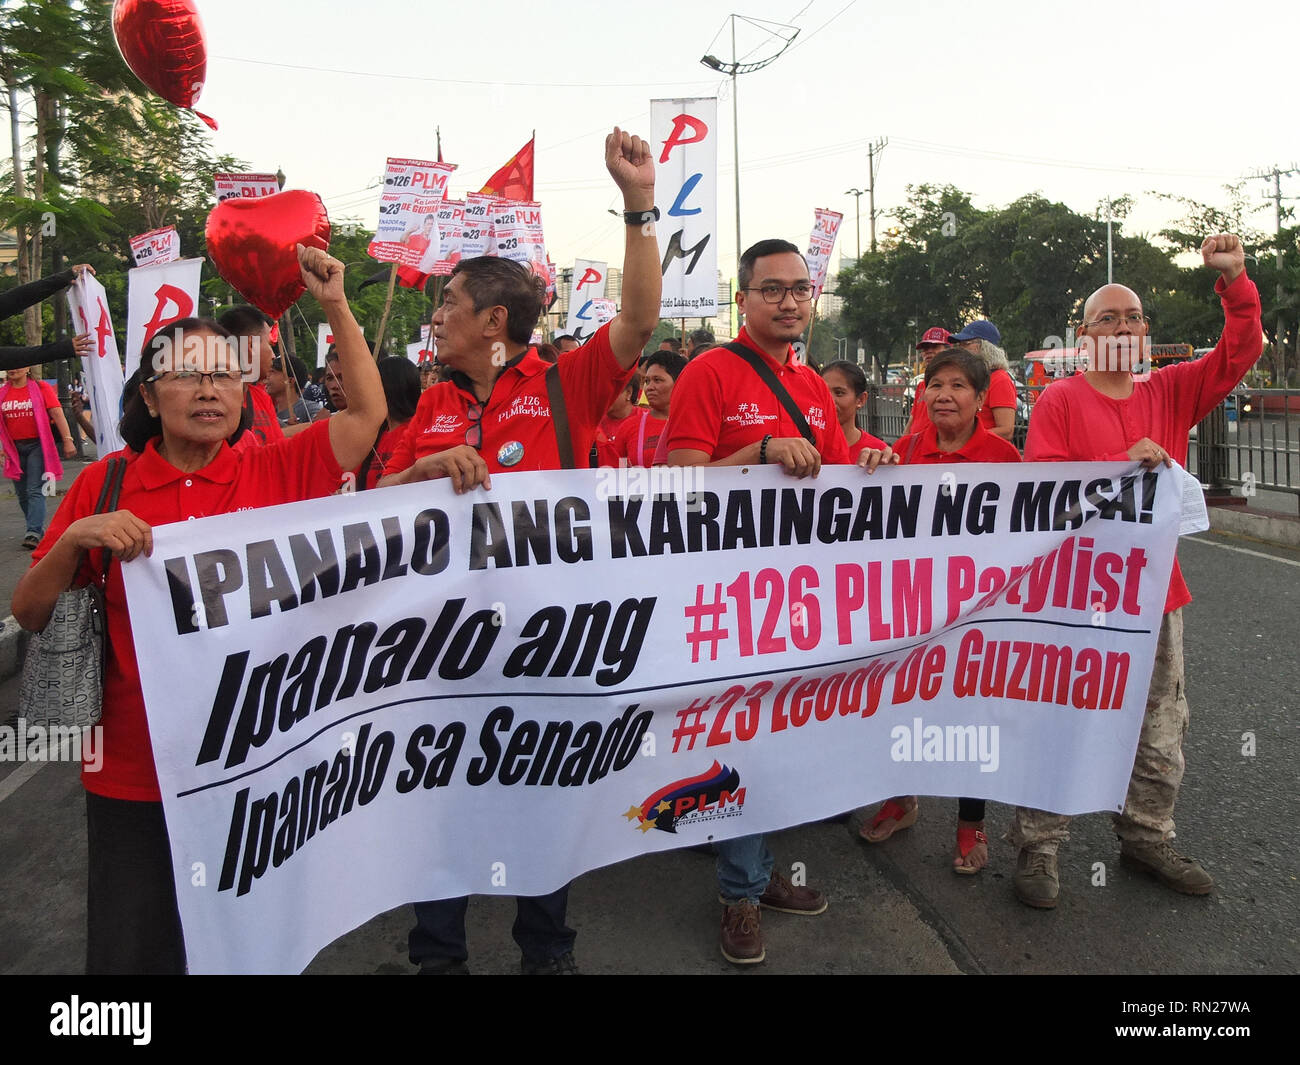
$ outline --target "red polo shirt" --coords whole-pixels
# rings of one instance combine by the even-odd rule
[[[645,408],[634,407],[632,413],[621,419],[614,419],[607,414],[600,420],[597,442],[599,466],[618,467],[618,448],[621,436],[629,432],[635,432]]]
[[[976,421],[971,438],[957,451],[944,451],[939,448],[937,428],[931,422],[918,433],[902,437],[892,446],[903,464],[937,464],[957,462],[1021,462],[1020,452],[1008,441],[990,432]]]
[[[780,400],[742,358],[726,348],[713,348],[692,359],[675,382],[668,425],[661,438],[661,453],[685,449],[705,452],[711,461],[725,458],[768,435],[778,439],[801,436]],[[814,435],[814,443],[825,464],[848,464],[848,449],[828,386],[817,371],[797,360],[791,347],[782,366],[760,351],[743,327],[735,339],[763,357],[805,417]]]
[[[328,423],[325,419],[279,444],[239,451],[224,445],[211,464],[193,473],[180,472],[158,455],[156,438],[138,455],[128,450],[117,453],[128,460],[118,505],[152,526],[329,495],[340,486],[342,473],[330,445]],[[115,558],[110,564],[106,588],[107,637],[104,674],[102,767],[96,772],[82,771],[82,782],[88,791],[111,798],[158,802],[160,798],[120,565]],[[85,469],[68,491],[31,560],[39,562],[72,522],[92,514],[107,475],[106,458]],[[98,578],[104,569],[101,550],[87,551],[78,583]],[[161,708],[162,712],[205,712],[179,689],[173,705]]]
[[[482,440],[479,450],[491,473],[562,468],[544,375],[550,366],[531,348],[499,375],[482,410]],[[608,322],[579,348],[560,355],[558,361],[576,467],[586,469],[599,422],[635,367],[621,368],[609,344]],[[471,406],[478,404],[474,394],[453,381],[431,386],[422,393],[417,409],[386,466],[386,473],[398,473],[410,467],[417,459],[465,444]],[[507,465],[500,460],[523,447],[519,461]]]
[[[849,460],[850,464],[856,464],[861,453],[868,448],[883,450],[886,446],[885,441],[863,431],[858,442],[848,446]]]
[[[1223,400],[1260,356],[1263,345],[1260,299],[1256,285],[1243,274],[1227,287],[1220,276],[1214,290],[1220,295],[1225,315],[1225,328],[1217,346],[1202,358],[1159,368],[1146,381],[1135,381],[1128,399],[1112,399],[1098,392],[1083,373],[1051,383],[1034,404],[1025,450],[1026,461],[1131,461],[1127,450],[1145,436],[1159,445],[1179,464],[1186,465],[1189,431]],[[1175,559],[1165,613],[1189,603],[1192,598]]]

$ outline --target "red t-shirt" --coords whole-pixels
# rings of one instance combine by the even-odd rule
[[[940,449],[936,427],[931,423],[917,434],[910,434],[899,439],[893,447],[902,464],[936,464],[958,462],[1021,462],[1020,452],[1008,441],[990,432],[976,421],[972,436],[959,450],[949,452]]]
[[[252,421],[249,430],[242,434],[235,446],[236,450],[260,446],[284,440],[285,436],[279,422],[278,413],[273,399],[261,384],[251,383],[246,386],[244,405],[252,412]]]
[[[612,418],[607,414],[601,419],[596,439],[599,467],[618,467],[618,446],[620,435],[630,431],[634,432],[639,424],[644,408],[634,407],[633,412],[621,419]]]
[[[667,423],[667,419],[659,419],[647,409],[627,420],[627,426],[614,441],[615,465],[621,465],[650,467],[655,464],[658,445]]]
[[[885,441],[863,431],[857,443],[848,445],[849,463],[856,465],[861,452],[869,448],[883,450],[886,446]]]
[[[669,420],[660,442],[663,455],[682,449],[703,451],[712,462],[727,457],[768,435],[778,439],[801,436],[780,400],[745,360],[726,348],[713,348],[692,359],[675,382]],[[848,449],[828,386],[817,371],[797,360],[791,347],[782,366],[760,351],[742,327],[735,340],[760,354],[792,397],[814,434],[814,443],[825,464],[848,464]]]
[[[364,490],[374,489],[388,470],[393,452],[402,438],[407,422],[386,430],[379,438],[374,448],[374,453],[369,464],[366,468],[364,483],[358,486]]]
[[[531,348],[499,375],[481,412],[482,438],[479,450],[491,473],[562,468],[544,375],[550,366]],[[558,368],[565,399],[575,466],[586,469],[598,423],[635,368],[620,366],[609,344],[608,322],[580,347],[559,356]],[[388,462],[387,473],[398,473],[410,467],[419,458],[465,444],[470,423],[469,412],[478,403],[473,394],[452,381],[431,386],[423,392],[416,411]],[[518,456],[514,462],[501,461]]]
[[[925,382],[922,380],[917,383],[912,405],[910,422],[905,435],[910,435],[919,433],[927,426],[931,424],[928,413],[928,408],[924,400],[925,392]]]
[[[158,453],[156,438],[141,453],[117,452],[128,460],[118,505],[152,526],[328,495],[339,487],[342,473],[330,445],[328,423],[324,420],[281,443],[242,451],[223,446],[214,461],[200,471],[185,473],[168,464]],[[111,561],[105,590],[107,625],[103,702],[102,765],[97,772],[82,771],[82,782],[88,791],[111,798],[159,802],[160,796],[119,561]],[[85,469],[69,490],[32,557],[38,563],[73,522],[92,513],[107,475],[106,458]],[[101,550],[88,551],[77,583],[98,579],[104,568]],[[204,713],[207,709],[188,701],[180,690],[174,704],[163,711]]]
[[[1112,399],[1098,392],[1083,373],[1051,383],[1034,404],[1025,450],[1026,461],[1131,461],[1127,450],[1145,436],[1159,445],[1179,464],[1186,465],[1189,431],[1223,401],[1261,354],[1263,345],[1260,299],[1255,284],[1243,274],[1226,287],[1221,276],[1214,287],[1220,296],[1225,316],[1224,331],[1216,347],[1202,358],[1159,368],[1146,381],[1135,381],[1128,399]],[[1192,601],[1176,558],[1164,612],[1170,612]]]
[[[995,420],[993,412],[995,408],[1010,408],[1014,414],[1017,404],[1017,392],[1014,379],[1006,370],[999,369],[992,372],[988,392],[977,416],[980,423],[985,429],[992,431],[995,427]]]
[[[29,377],[27,385],[22,388],[11,388],[0,409],[11,437],[14,441],[38,438],[38,429],[33,410],[32,388],[37,388],[43,402],[44,409],[48,410],[59,406],[57,395],[52,387],[46,382]]]

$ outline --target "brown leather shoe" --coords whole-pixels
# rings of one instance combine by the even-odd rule
[[[1175,891],[1191,895],[1207,895],[1213,890],[1213,879],[1196,860],[1180,855],[1168,841],[1150,844],[1121,841],[1121,862],[1150,874]]]
[[[765,950],[761,936],[759,910],[753,903],[741,902],[725,906],[723,914],[720,941],[721,952],[728,961],[737,964],[760,964],[765,958]]]
[[[796,887],[786,878],[774,870],[767,887],[759,900],[759,906],[780,912],[807,916],[818,915],[827,909],[827,899],[823,893],[814,889],[802,886]]]

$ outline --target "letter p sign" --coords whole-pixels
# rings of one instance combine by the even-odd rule
[[[668,137],[663,143],[663,150],[658,160],[660,164],[667,163],[671,150],[677,146],[703,141],[709,132],[705,121],[684,113],[673,118],[673,128]],[[682,136],[688,129],[692,131],[692,136]]]
[[[575,287],[575,291],[580,291],[584,285],[591,284],[595,284],[601,281],[602,277],[601,273],[592,267],[588,267]]]

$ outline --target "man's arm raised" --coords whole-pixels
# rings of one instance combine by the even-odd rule
[[[623,195],[624,211],[645,215],[642,224],[627,224],[622,289],[622,308],[609,327],[610,346],[620,365],[627,369],[636,363],[659,321],[662,280],[658,244],[651,212],[654,207],[655,171],[651,149],[646,141],[615,127],[605,143],[606,166]]]

